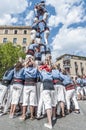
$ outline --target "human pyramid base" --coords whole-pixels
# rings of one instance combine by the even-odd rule
[[[70,76],[65,70],[61,70],[56,64],[51,63],[51,53],[49,47],[48,38],[49,30],[47,26],[46,22],[48,15],[48,14],[45,7],[45,2],[43,1],[34,6],[35,18],[32,27],[31,34],[31,38],[32,42],[27,49],[27,54],[24,62],[22,62],[18,61],[14,67],[8,69],[3,76],[2,81],[0,85],[0,116],[4,115],[9,113],[9,118],[12,119],[18,117],[20,121],[24,121],[29,118],[32,120],[37,119],[41,119],[45,117],[46,115],[48,122],[44,124],[44,126],[50,129],[52,129],[52,121],[57,119],[59,117],[57,116],[65,117],[66,115],[71,113],[72,111],[78,114],[80,113],[80,109],[78,103],[78,99],[82,98],[83,99],[86,94],[86,76],[83,76],[83,78],[79,76],[77,77],[75,81],[73,81],[73,80]],[[45,44],[41,43],[41,32],[44,32],[44,36]],[[39,25],[40,26],[42,26],[42,24],[45,29],[45,30],[44,31],[40,31]],[[46,30],[47,27],[48,29],[48,30]]]

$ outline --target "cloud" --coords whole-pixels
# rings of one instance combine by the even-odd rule
[[[83,0],[62,0],[58,1],[54,0],[46,0],[46,4],[49,5],[53,6],[55,9],[56,14],[55,15],[51,15],[49,19],[48,24],[51,28],[56,27],[57,27],[57,31],[59,29],[58,33],[52,38],[52,45],[53,47],[52,56],[54,59],[59,56],[65,53],[74,54],[76,54],[81,55],[81,54],[86,56],[86,51],[85,53],[86,47],[86,28],[82,27],[83,26],[73,27],[73,26],[71,27],[70,25],[79,23],[83,23],[86,22],[86,11],[84,7],[84,3],[85,4]],[[64,25],[60,28],[58,28],[59,23],[61,23]]]
[[[58,56],[65,53],[73,54],[71,53],[80,55],[83,54],[81,55],[86,55],[86,28],[80,28],[82,27],[74,28],[68,28],[62,27],[60,31],[58,32],[60,33],[53,38],[54,39],[52,43],[54,51],[53,50],[52,56],[53,54],[55,59],[56,57],[54,56]]]
[[[11,24],[17,22],[17,18],[14,17],[14,19],[11,15],[11,14],[15,14],[22,13],[24,10],[25,12],[26,7],[27,9],[28,4],[26,0],[3,0],[1,1],[0,2],[0,25],[4,25]]]
[[[4,14],[0,19],[0,25],[9,25],[13,23],[14,25],[17,21],[17,18],[11,18],[11,15],[7,14]]]
[[[49,5],[53,6],[55,9],[56,15],[51,15],[49,19],[49,26],[54,27],[58,26],[59,23],[65,24],[67,26],[71,25],[69,24],[77,23],[83,21],[85,21],[86,20],[86,16],[84,15],[85,11],[85,9],[83,7],[84,3],[83,0],[65,0],[67,1],[63,0],[58,1],[54,0],[46,0],[46,4]]]
[[[29,11],[29,12],[26,17],[25,20],[25,25],[27,25],[31,26],[32,24],[33,19],[34,15],[34,11]]]

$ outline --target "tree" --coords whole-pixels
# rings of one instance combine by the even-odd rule
[[[25,56],[25,53],[22,51],[21,46],[17,45],[19,46],[15,46],[11,43],[9,42],[5,44],[0,44],[0,78],[1,80],[2,76],[7,69],[11,67],[18,61],[19,57],[22,57],[24,60]]]

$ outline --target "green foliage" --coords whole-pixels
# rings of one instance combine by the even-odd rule
[[[19,57],[25,58],[25,53],[22,51],[21,46],[17,45],[19,46],[15,46],[11,43],[9,42],[5,44],[0,44],[0,78],[1,80],[2,76],[7,69],[11,67],[18,61]]]

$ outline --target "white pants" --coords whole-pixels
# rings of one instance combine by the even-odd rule
[[[13,86],[14,85],[10,85],[9,89],[8,90],[7,101],[4,107],[4,111],[2,112],[6,113],[10,107],[10,106],[12,99]]]
[[[23,93],[23,106],[28,106],[29,105],[33,106],[37,106],[37,102],[36,93],[36,86],[24,86]]]
[[[79,109],[78,101],[77,101],[75,89],[71,89],[73,90],[67,90],[66,93],[66,98],[67,108],[69,111],[70,107],[70,99],[72,99],[74,103],[75,107],[75,109]]]
[[[35,39],[35,43],[40,44],[41,44],[41,38],[40,37],[36,37]]]
[[[18,84],[13,84],[13,89],[12,96],[12,100],[11,104],[16,104],[16,106],[19,102],[20,97],[22,92],[23,86],[24,85]]]
[[[37,34],[36,30],[31,30],[30,34],[31,38],[31,40],[35,40],[36,36],[36,32]]]
[[[35,63],[37,66],[40,65],[41,61],[37,60],[35,60]]]
[[[83,87],[83,89],[86,96],[86,86]]]
[[[46,44],[48,44],[48,39],[50,32],[49,30],[45,30],[44,33],[44,39]]]
[[[43,16],[43,20],[46,22],[48,18],[48,13],[46,11]]]
[[[0,84],[0,106],[2,106],[5,94],[6,94],[7,90],[7,86]]]
[[[83,96],[84,95],[83,90],[84,89],[79,86],[77,86],[77,91],[76,89],[77,95],[80,94]]]
[[[60,102],[61,101],[65,103],[65,99],[66,91],[64,86],[62,85],[54,85],[56,97],[57,102]]]
[[[46,55],[44,53],[40,56],[42,56],[41,59],[42,62],[45,62]]]

